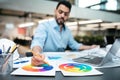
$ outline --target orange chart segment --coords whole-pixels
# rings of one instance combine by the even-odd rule
[[[84,64],[80,63],[82,64],[78,63],[67,63],[59,65],[59,68],[62,70],[69,72],[79,72],[77,73],[82,72],[88,72],[92,70],[92,67],[88,65]]]

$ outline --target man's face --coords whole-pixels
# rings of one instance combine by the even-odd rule
[[[62,5],[58,5],[60,6],[55,10],[55,17],[58,24],[60,25],[64,24],[64,22],[68,19],[70,12],[69,8],[64,5],[60,4]]]

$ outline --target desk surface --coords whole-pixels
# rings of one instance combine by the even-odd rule
[[[64,77],[61,72],[56,72],[55,80],[120,80],[120,67],[118,68],[112,68],[100,69],[98,69],[104,73],[103,75],[94,76],[90,76],[78,77],[69,77],[71,76],[67,77]]]
[[[55,76],[53,77],[46,76],[48,77],[44,76],[46,77],[42,76],[16,76],[6,75],[4,76],[0,75],[0,79],[3,80],[120,80],[120,67],[115,67],[117,68],[111,68],[97,69],[103,72],[105,74],[96,76],[90,76],[78,77],[68,76],[70,77],[63,76],[61,72],[59,71],[57,71]]]
[[[51,76],[14,76],[9,74],[7,75],[3,75],[5,76],[0,75],[0,80],[120,80],[120,67],[116,67],[112,68],[106,68],[96,69],[98,70],[104,73],[105,74],[93,76],[81,76],[83,77],[77,76],[78,77],[74,76],[75,77],[71,76],[63,76],[63,75],[60,71],[56,71],[56,72],[55,76],[49,77]]]

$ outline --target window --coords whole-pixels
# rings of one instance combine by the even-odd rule
[[[111,10],[117,10],[117,0],[78,0],[78,6],[84,8],[98,9]]]

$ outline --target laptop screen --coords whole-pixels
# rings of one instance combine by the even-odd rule
[[[108,62],[112,61],[115,56],[116,58],[116,55],[120,48],[120,38],[116,38],[118,39],[115,39],[115,41],[110,49],[102,61],[100,65],[100,66],[103,65]]]
[[[78,62],[82,63],[80,62],[84,63],[88,63],[91,64],[95,66],[101,66],[105,64],[106,63],[111,62],[114,56],[116,56],[116,54],[119,50],[120,46],[120,39],[118,38],[117,38],[110,49],[105,56],[106,57],[102,57],[94,56],[94,58],[90,59],[82,58],[80,57],[76,59],[73,59],[73,61]],[[96,54],[97,54],[97,53],[96,52]],[[90,56],[90,55],[89,54],[89,56]]]

